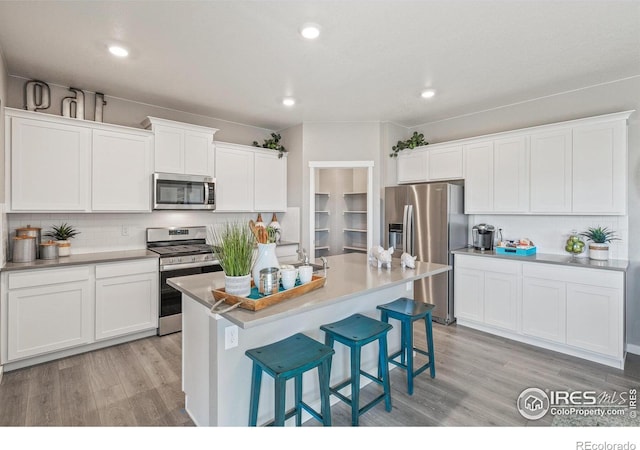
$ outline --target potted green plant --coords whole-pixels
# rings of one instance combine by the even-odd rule
[[[257,141],[253,141],[253,146],[265,148],[278,151],[279,153],[278,158],[282,158],[287,151],[284,146],[279,143],[280,139],[281,139],[281,135],[276,133],[271,133],[271,139],[265,139],[263,144],[261,146]]]
[[[589,255],[590,259],[599,260],[608,260],[609,256],[609,243],[615,240],[621,240],[616,236],[614,231],[610,230],[606,227],[596,226],[598,227],[589,227],[586,231],[579,233],[591,242],[589,245]]]
[[[411,149],[421,146],[428,145],[428,142],[426,142],[422,133],[414,132],[410,138],[404,141],[398,141],[396,145],[392,147],[392,153],[388,156],[393,157],[397,157],[400,151],[408,148]]]
[[[251,272],[254,252],[255,238],[247,223],[238,221],[229,221],[219,226],[210,226],[212,250],[225,274],[225,290],[228,294],[245,297],[251,293]]]
[[[45,237],[48,237],[55,241],[58,248],[58,256],[69,256],[70,254],[71,239],[81,233],[74,228],[74,227],[66,223],[61,223],[63,224],[51,226],[51,231],[45,232]]]

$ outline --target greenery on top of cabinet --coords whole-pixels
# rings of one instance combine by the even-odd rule
[[[271,139],[265,139],[263,144],[261,146],[257,141],[253,141],[253,146],[265,148],[278,151],[279,153],[279,158],[282,158],[283,154],[287,152],[284,146],[279,143],[280,139],[281,139],[281,135],[276,133],[271,133]]]
[[[404,141],[398,141],[396,145],[392,147],[392,153],[388,156],[393,157],[397,157],[399,152],[407,148],[412,149],[421,146],[428,145],[428,142],[426,142],[422,133],[414,132],[412,136],[408,139]]]

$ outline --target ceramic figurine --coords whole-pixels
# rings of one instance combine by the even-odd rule
[[[383,251],[383,247],[379,246],[374,246],[369,250],[368,259],[369,263],[373,266],[380,267],[380,265],[378,259],[378,255]]]
[[[281,235],[281,226],[278,221],[276,214],[274,212],[269,227],[275,230],[276,238],[276,242],[280,243]]]
[[[259,213],[256,220],[255,225],[257,227],[259,227],[266,228],[266,224],[264,223],[262,218],[261,213]]]
[[[403,268],[407,267],[412,269],[415,268],[415,262],[417,258],[417,256],[412,256],[405,252],[401,255],[401,267]]]
[[[394,250],[393,246],[388,248],[390,249],[384,250],[378,255],[379,266],[377,267],[381,267],[382,265],[386,266],[387,269],[391,269],[392,256]]]

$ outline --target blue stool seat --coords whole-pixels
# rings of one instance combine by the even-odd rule
[[[431,378],[436,376],[435,365],[432,329],[432,311],[435,305],[418,302],[408,298],[403,297],[395,300],[389,303],[377,306],[377,309],[381,310],[381,320],[387,324],[390,318],[401,321],[401,348],[399,351],[389,355],[389,362],[406,370],[407,374],[408,394],[412,396],[414,387],[414,377],[418,375],[429,367]],[[413,322],[424,318],[425,323],[427,344],[427,351],[414,347],[413,340]],[[428,363],[414,370],[413,351],[429,357]],[[396,361],[399,356],[401,361]]]
[[[333,348],[335,340],[350,348],[350,378],[330,388],[330,392],[350,406],[352,411],[352,425],[357,426],[361,415],[383,400],[387,411],[391,411],[391,403],[390,386],[387,353],[387,333],[393,326],[360,314],[355,314],[340,321],[323,325],[319,328],[325,332],[325,344]],[[360,369],[361,359],[361,348],[365,345],[375,341],[379,341],[378,376],[374,376]],[[366,377],[383,387],[383,393],[362,407],[359,406],[360,380],[361,375]],[[351,386],[351,400],[338,391],[349,385]]]
[[[262,375],[263,371],[272,376],[275,381],[275,419],[265,425],[283,426],[286,419],[296,416],[296,425],[300,427],[302,408],[326,426],[331,426],[331,420],[329,398],[329,379],[331,359],[335,351],[331,348],[301,333],[297,333],[283,340],[261,347],[247,350],[245,354],[253,361],[250,404],[249,426],[257,426],[258,407]],[[321,399],[321,413],[317,412],[302,400],[302,373],[318,367]],[[289,411],[285,412],[285,403],[286,381],[295,377],[295,406]]]

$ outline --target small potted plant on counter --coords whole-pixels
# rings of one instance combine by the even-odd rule
[[[590,227],[585,231],[580,233],[580,235],[585,237],[590,241],[589,246],[589,258],[596,260],[609,260],[609,243],[615,240],[621,240],[615,236],[615,232],[605,227],[598,226],[596,227]]]
[[[72,226],[64,223],[58,226],[55,225],[51,227],[51,231],[46,232],[45,236],[50,238],[54,240],[58,248],[58,256],[69,256],[71,243],[70,239],[74,238],[76,235],[81,234]]]
[[[253,233],[246,222],[230,222],[217,226],[213,225],[209,227],[212,245],[212,251],[225,273],[225,292],[231,295],[246,297],[251,294],[251,272],[254,252],[255,238]]]

